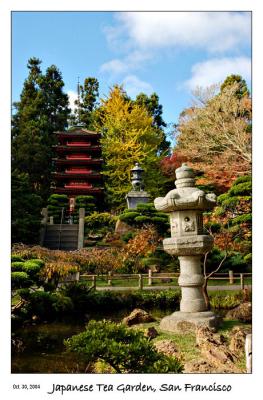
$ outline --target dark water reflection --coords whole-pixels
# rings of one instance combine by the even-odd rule
[[[93,319],[99,320],[103,319],[107,319],[118,322],[130,312],[123,310],[113,314],[91,314],[86,316],[86,320],[79,320],[81,319],[60,322],[44,323],[27,326],[19,329],[12,335],[12,373],[83,373],[87,372],[87,365],[80,361],[76,355],[65,353],[65,348],[63,341],[68,338],[83,331],[88,320]],[[155,309],[150,312],[156,318],[160,318],[171,313],[171,310],[161,310]]]

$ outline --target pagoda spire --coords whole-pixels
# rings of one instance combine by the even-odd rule
[[[78,75],[77,90],[77,105],[78,103],[77,114],[78,116],[77,125],[80,125],[80,88],[79,77]]]

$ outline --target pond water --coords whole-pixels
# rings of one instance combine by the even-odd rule
[[[88,372],[86,364],[80,361],[78,357],[73,354],[69,354],[65,353],[65,348],[63,341],[68,338],[85,330],[86,321],[77,320],[63,321],[48,323],[41,323],[35,324],[21,328],[15,331],[12,336],[12,373],[83,373]],[[125,316],[131,312],[123,310],[113,314],[99,314],[89,315],[89,319],[97,319],[95,320],[107,319],[118,322]],[[160,318],[171,313],[171,310],[162,310],[157,309],[149,311],[156,318]]]

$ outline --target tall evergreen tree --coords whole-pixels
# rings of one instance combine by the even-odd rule
[[[15,168],[12,172],[12,191],[11,212],[12,226],[11,232],[12,242],[21,242],[30,244],[39,242],[40,214],[42,200],[40,196],[32,193],[31,186],[29,180],[28,174],[19,172]]]
[[[73,115],[71,115],[70,119],[72,125],[81,124],[85,126],[85,128],[93,130],[94,128],[94,110],[96,109],[99,92],[99,83],[97,79],[93,77],[89,77],[84,80],[84,84],[79,86],[79,98],[75,102],[76,108]]]
[[[141,93],[136,96],[136,98],[133,103],[145,108],[148,112],[152,118],[152,126],[156,131],[160,138],[160,143],[158,147],[158,155],[166,154],[166,156],[170,146],[170,141],[167,141],[164,129],[167,125],[163,119],[162,115],[163,111],[163,107],[159,102],[159,97],[156,93],[152,93],[149,97],[145,93]]]
[[[220,88],[221,93],[223,92],[226,87],[233,86],[235,83],[236,85],[236,97],[240,99],[245,96],[250,96],[249,90],[246,81],[241,77],[243,76],[233,74],[228,76],[227,77],[222,84]]]
[[[24,173],[28,174],[29,183],[33,192],[42,197],[44,202],[50,194],[50,187],[52,163],[52,146],[56,141],[55,131],[64,129],[67,125],[67,119],[70,111],[68,107],[68,97],[63,91],[64,83],[60,72],[54,64],[47,69],[44,75],[40,69],[41,61],[36,58],[31,58],[28,62],[29,75],[25,81],[23,89],[20,97],[20,101],[14,104],[16,111],[12,120],[12,168]]]

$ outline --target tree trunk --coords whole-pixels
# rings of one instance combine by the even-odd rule
[[[207,311],[210,311],[211,307],[209,298],[207,288],[208,280],[205,276],[203,286],[202,285],[202,290],[206,306]]]

